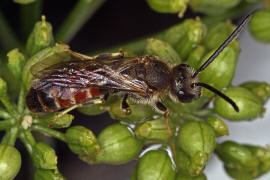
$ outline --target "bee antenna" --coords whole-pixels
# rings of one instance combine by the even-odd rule
[[[233,100],[224,94],[220,91],[209,85],[204,83],[199,82],[197,83],[193,83],[192,86],[200,86],[205,88],[211,91],[219,96],[232,105],[232,106],[236,112],[239,112],[239,108]]]
[[[243,29],[245,25],[246,25],[250,18],[252,14],[253,13],[249,13],[244,19],[236,28],[232,33],[218,48],[208,59],[193,75],[192,77],[194,78],[209,65],[215,60],[215,59],[224,49],[233,39],[237,37],[237,36]]]

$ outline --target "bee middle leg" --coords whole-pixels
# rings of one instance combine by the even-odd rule
[[[122,102],[121,106],[123,110],[123,112],[124,110],[127,115],[131,113],[131,110],[127,102],[128,94],[125,94],[122,100]]]

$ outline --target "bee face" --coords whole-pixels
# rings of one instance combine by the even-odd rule
[[[171,91],[172,92],[170,92],[173,97],[176,97],[177,100],[181,102],[190,102],[199,98],[201,94],[201,87],[197,86],[193,86],[193,84],[198,82],[198,79],[192,77],[194,73],[194,70],[189,65],[185,64],[182,64],[175,66],[172,71]]]

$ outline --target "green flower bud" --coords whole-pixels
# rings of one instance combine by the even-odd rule
[[[147,54],[154,55],[158,56],[159,57],[167,62],[173,63],[176,64],[181,64],[181,60],[179,56],[175,50],[172,47],[169,43],[156,39],[152,38],[150,39],[148,39],[146,49],[145,49]]]
[[[14,179],[16,175],[17,175],[20,169],[21,165],[21,156],[19,151],[15,148],[14,147],[3,144],[0,144],[0,179],[3,180],[7,180]]]
[[[215,138],[216,138],[214,129],[207,124],[202,122],[191,122],[184,125],[179,132],[179,133],[177,137],[177,144],[178,142],[180,148],[191,157],[196,156],[199,152],[206,153],[209,158],[211,154],[215,148]]]
[[[7,84],[0,76],[0,98],[3,97],[7,96]]]
[[[130,107],[131,111],[131,113],[129,114],[124,111],[122,107],[122,99],[118,99],[120,100],[116,101],[113,103],[108,107],[108,111],[111,117],[111,118],[120,120],[121,121],[129,122],[131,123],[142,122],[150,119],[154,119],[152,117],[157,114],[157,113],[153,111],[152,107],[148,105],[137,104],[128,100],[129,101],[127,101]]]
[[[216,15],[221,14],[230,9],[236,6],[240,3],[241,0],[217,0],[219,1],[213,0],[190,0],[189,4],[193,10],[193,11],[198,12],[204,13],[210,15]]]
[[[210,50],[216,49],[228,38],[235,28],[235,26],[229,21],[225,22],[222,22],[209,28],[208,32],[206,36],[203,41],[204,45]],[[233,48],[237,51],[241,50],[239,48],[239,41],[237,40],[233,40],[231,44],[228,46],[235,47]]]
[[[203,71],[199,74],[199,77],[200,81],[208,84],[214,87],[219,90],[221,90],[229,85],[233,79],[236,66],[236,64],[239,52],[235,51],[235,49],[231,46],[227,46],[219,56]],[[202,88],[202,94],[205,96],[213,96],[213,93],[206,89],[207,88]],[[211,51],[203,58],[199,66],[201,66],[214,52],[215,51]]]
[[[252,154],[248,149],[249,148],[244,147],[244,146],[232,141],[227,141],[220,144],[218,144],[216,150],[218,157],[223,161],[225,166],[229,167],[232,169],[240,170],[243,171],[243,170],[248,171],[252,171],[256,169],[258,167],[259,163],[258,159],[254,156]]]
[[[263,147],[247,145],[244,145],[252,154],[254,156],[259,160],[260,164],[258,167],[257,176],[257,177],[262,175],[263,174],[268,172],[269,170],[270,172],[270,151],[269,147],[263,148]]]
[[[252,81],[248,81],[250,82],[246,82],[240,85],[240,86],[245,88],[249,90],[256,96],[260,99],[262,103],[265,103],[270,96],[270,85],[265,82],[260,82]]]
[[[198,67],[201,60],[206,51],[206,48],[204,46],[200,45],[192,51],[189,56],[187,60],[187,64],[194,68],[194,69],[198,69],[200,67]]]
[[[39,168],[48,169],[57,169],[57,157],[53,148],[52,148],[48,145],[42,142],[37,142],[33,147],[32,159],[35,166],[35,167]]]
[[[16,49],[12,49],[14,50],[9,51],[7,55],[8,57],[8,63],[7,65],[9,69],[12,73],[17,79],[21,79],[22,69],[25,62],[25,58],[23,54],[18,51],[20,50]]]
[[[31,56],[35,54],[39,51],[49,46],[52,46],[54,42],[53,37],[52,31],[52,27],[50,23],[46,22],[45,16],[42,16],[42,20],[36,23],[32,32],[29,37],[27,42],[26,49],[29,55]]]
[[[72,121],[74,118],[74,116],[70,114],[64,114],[64,115],[56,119],[56,121],[54,121],[52,128],[66,128],[70,126],[72,122]],[[34,120],[34,123],[41,124],[45,126],[49,126],[55,118],[55,115],[56,117],[58,113],[51,113],[47,115],[43,118],[38,118]]]
[[[173,167],[172,161],[165,150],[152,150],[147,152],[140,158],[138,166],[137,175],[137,179],[140,180],[151,180],[155,179],[164,180],[173,180],[175,179],[175,175],[176,173]]]
[[[175,25],[166,30],[162,36],[162,40],[169,43],[174,48],[175,48],[177,44],[185,35],[187,31],[187,28],[186,23],[189,23],[189,21],[193,21],[194,20],[188,19],[181,23]]]
[[[161,142],[166,142],[170,139],[170,135],[168,130],[168,126],[165,118],[163,117],[160,118],[155,120],[147,121],[141,124],[136,127],[135,134],[137,137],[145,140]],[[170,129],[173,130],[174,130],[171,123],[170,125]],[[175,132],[171,132],[172,134]]]
[[[261,9],[254,12],[249,24],[249,28],[251,33],[255,39],[261,42],[268,43],[270,42],[270,9]]]
[[[119,100],[119,97],[113,96],[112,95],[104,102],[106,103],[98,104],[93,104],[86,106],[80,107],[82,108],[77,108],[77,110],[78,110],[82,113],[88,115],[97,115],[102,113],[109,109],[109,107],[110,107],[112,103],[117,102],[115,101]]]
[[[186,10],[187,6],[188,0],[166,0],[168,1],[160,0],[147,0],[147,2],[152,9],[158,12],[163,13],[179,13],[179,17],[182,17],[184,14]]]
[[[31,84],[32,74],[30,70],[34,65],[35,72],[36,71],[37,72],[43,69],[44,67],[44,63],[43,66],[39,63],[46,61],[46,63],[51,64],[53,61],[53,64],[56,64],[58,62],[62,62],[63,60],[68,61],[72,58],[70,54],[67,51],[69,50],[68,46],[61,44],[57,44],[53,47],[48,47],[38,52],[29,59],[26,63],[24,67],[22,75],[25,86],[26,84],[26,89],[28,89]]]
[[[235,169],[225,166],[226,167],[224,167],[227,174],[233,178],[239,180],[253,180],[255,178],[254,173],[254,172],[247,171],[243,171]]]
[[[84,156],[95,157],[95,156],[100,149],[99,145],[97,144],[97,140],[94,134],[88,129],[82,126],[73,126],[69,128],[68,129],[65,134],[66,140],[68,144],[68,146],[71,150],[73,152],[79,155],[80,156]]]
[[[76,109],[80,112],[87,115],[98,115],[106,111],[105,110],[103,107],[105,106],[102,104],[92,104],[94,105],[84,106]]]
[[[36,169],[35,172],[34,176],[34,180],[64,180],[65,178],[56,170],[39,169]]]
[[[227,124],[222,120],[219,118],[215,116],[209,116],[211,117],[207,117],[205,121],[214,129],[217,137],[227,135],[229,135],[229,132]]]
[[[132,133],[126,126],[119,124],[115,124],[106,128],[99,134],[98,139],[101,149],[101,153],[97,155],[96,160],[100,163],[108,163],[115,164],[124,163],[129,161],[137,157],[138,157],[139,154],[142,148],[142,143],[138,140],[136,139]]]
[[[191,20],[186,20],[184,23],[186,27],[186,32],[183,38],[177,43],[175,48],[179,55],[182,60],[186,60],[191,52],[197,47],[202,40],[204,36],[206,33],[206,28],[199,18],[194,19],[196,20],[189,19]]]
[[[264,109],[262,105],[260,100],[252,93],[248,90],[244,88],[238,87],[230,87],[223,92],[229,97],[237,104],[239,108],[239,112],[235,112],[235,111],[231,105],[220,97],[217,97],[214,102],[214,110],[221,116],[229,120],[236,121],[253,119],[259,116],[262,116]]]
[[[176,164],[179,169],[179,171],[189,175],[190,176],[198,176],[202,171],[204,169],[207,162],[209,158],[209,154],[208,154],[204,152],[199,152],[195,154],[191,157],[180,148],[177,148],[176,151]]]
[[[205,177],[205,173],[204,175],[203,173],[197,176],[192,176],[185,174],[181,172],[179,172],[178,174],[177,172],[176,179],[174,180],[207,180],[206,175]]]

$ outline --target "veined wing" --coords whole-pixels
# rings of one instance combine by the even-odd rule
[[[111,53],[103,54],[95,56],[87,56],[70,50],[68,46],[64,44],[60,43],[62,44],[56,44],[56,45],[53,49],[53,54],[43,59],[35,64],[31,66],[30,70],[33,76],[37,78],[41,79],[47,75],[49,73],[62,67],[62,63],[73,61],[96,60],[108,59],[109,60],[116,58],[119,59],[124,56],[122,52],[116,53]]]
[[[39,80],[42,81],[42,86],[37,87],[41,89],[44,88],[48,85],[56,85],[62,87],[82,88],[93,87],[97,87],[101,89],[109,89],[119,91],[135,92],[141,94],[147,94],[148,90],[148,87],[146,83],[122,73],[121,72],[136,63],[137,61],[136,57],[132,58],[128,58],[114,59],[88,60],[74,61],[63,63],[57,64],[43,70],[42,73],[42,78]]]

